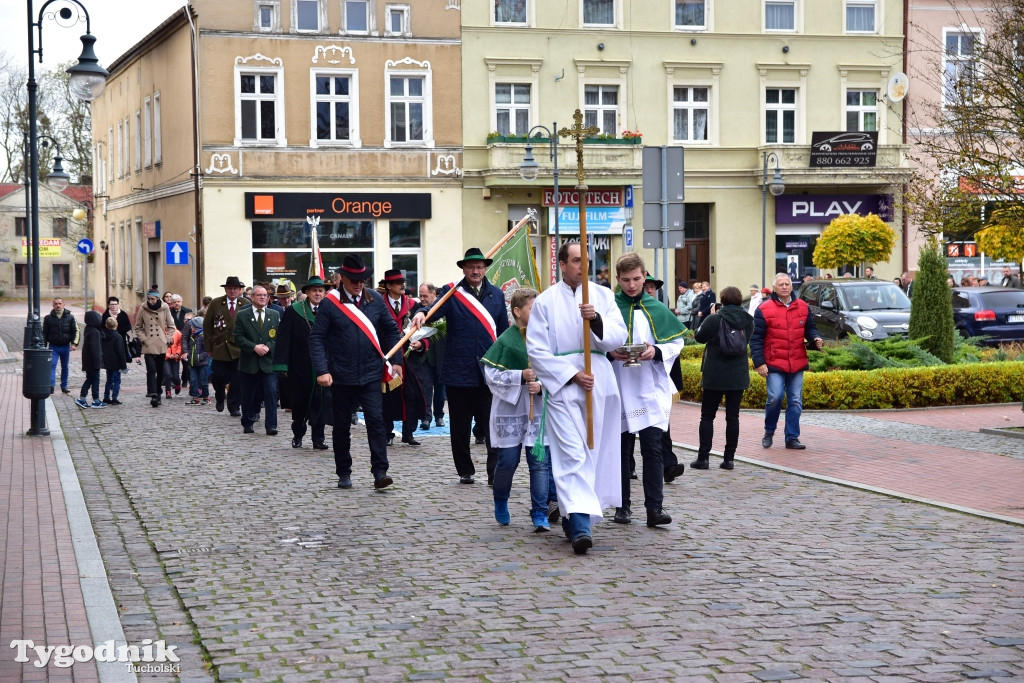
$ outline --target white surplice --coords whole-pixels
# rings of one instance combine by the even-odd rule
[[[604,508],[621,506],[620,430],[620,403],[613,369],[604,354],[624,344],[627,336],[626,328],[610,289],[591,283],[589,287],[589,301],[603,320],[603,335],[600,339],[591,332],[591,371],[595,378],[593,401],[594,450],[587,447],[585,391],[570,380],[584,368],[582,332],[583,324],[579,309],[582,299],[582,286],[573,291],[563,280],[546,290],[534,301],[527,330],[527,350],[531,365],[545,390],[544,434],[549,445],[559,505],[562,514],[587,513],[593,522],[600,521]]]
[[[684,345],[682,336],[666,343],[656,344],[648,318],[640,312],[634,311],[633,319],[632,340],[633,344],[649,343],[661,350],[662,360],[641,361],[641,367],[624,367],[625,361],[612,361],[620,392],[621,408],[621,432],[636,433],[645,428],[653,426],[664,431],[668,429],[673,397],[676,390],[669,374]]]
[[[491,447],[496,448],[504,448],[520,446],[532,447],[536,441],[541,413],[541,395],[531,395],[526,384],[522,383],[523,370],[500,369],[482,363],[485,380],[492,394],[492,402],[489,422]],[[531,396],[534,404],[533,419],[530,421],[530,406]]]

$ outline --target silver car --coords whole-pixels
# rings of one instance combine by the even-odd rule
[[[891,281],[870,279],[820,279],[806,282],[799,288],[798,297],[807,302],[817,328],[823,339],[840,339],[853,335],[871,341],[880,340],[896,335],[906,336],[909,328],[911,301],[898,286]]]

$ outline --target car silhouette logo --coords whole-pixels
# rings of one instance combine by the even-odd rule
[[[874,143],[870,134],[862,132],[846,132],[832,137],[814,144],[813,147],[816,151],[822,152],[843,151],[869,151],[874,149]]]

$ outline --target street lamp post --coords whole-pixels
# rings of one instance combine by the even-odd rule
[[[785,183],[780,172],[778,155],[774,153],[762,152],[763,160],[762,191],[762,268],[761,287],[766,286],[767,234],[766,226],[767,210],[767,194],[770,190],[772,196],[776,197],[784,193]],[[774,174],[769,183],[768,174],[769,162],[775,166]]]
[[[527,142],[524,155],[524,159],[519,168],[520,177],[527,182],[535,180],[539,174],[539,165],[533,157],[533,147],[529,140],[534,131],[542,132],[548,136],[549,142],[549,158],[553,164],[553,192],[555,251],[560,247],[559,214],[559,183],[557,123],[553,122],[551,129],[541,125],[537,125],[530,129],[527,135]],[[558,266],[556,257],[556,280]]]
[[[28,29],[28,78],[27,82],[29,137],[29,178],[31,209],[29,220],[31,298],[31,308],[27,320],[24,340],[23,395],[31,400],[29,436],[44,436],[49,434],[45,416],[45,400],[50,394],[50,352],[43,337],[40,313],[40,295],[38,177],[37,83],[35,77],[35,58],[42,64],[42,22],[45,17],[66,27],[85,21],[87,31],[81,38],[83,48],[77,64],[69,68],[69,88],[74,95],[83,101],[93,101],[101,95],[104,89],[108,72],[99,65],[93,47],[96,39],[91,35],[89,15],[84,5],[78,0],[46,0],[36,16],[32,0],[26,0]],[[55,2],[63,4],[58,10],[47,13],[47,8]],[[38,49],[33,31],[38,35]],[[64,173],[64,188],[67,179]]]
[[[110,294],[109,287],[109,275],[108,256],[109,246],[105,240],[100,240],[100,248],[103,253],[103,269],[104,275],[105,295],[104,302],[109,301]]]

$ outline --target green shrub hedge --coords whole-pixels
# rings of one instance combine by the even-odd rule
[[[1024,394],[1024,361],[1009,361],[909,368],[884,368],[867,371],[839,370],[824,372],[808,372],[804,373],[803,406],[809,409],[884,409],[1019,402]],[[684,400],[699,402],[702,396],[700,365],[699,359],[704,347],[695,346],[684,349],[684,358],[680,364],[683,388],[678,397]],[[744,408],[763,408],[766,398],[765,380],[751,369],[751,386],[744,394],[742,404]]]

